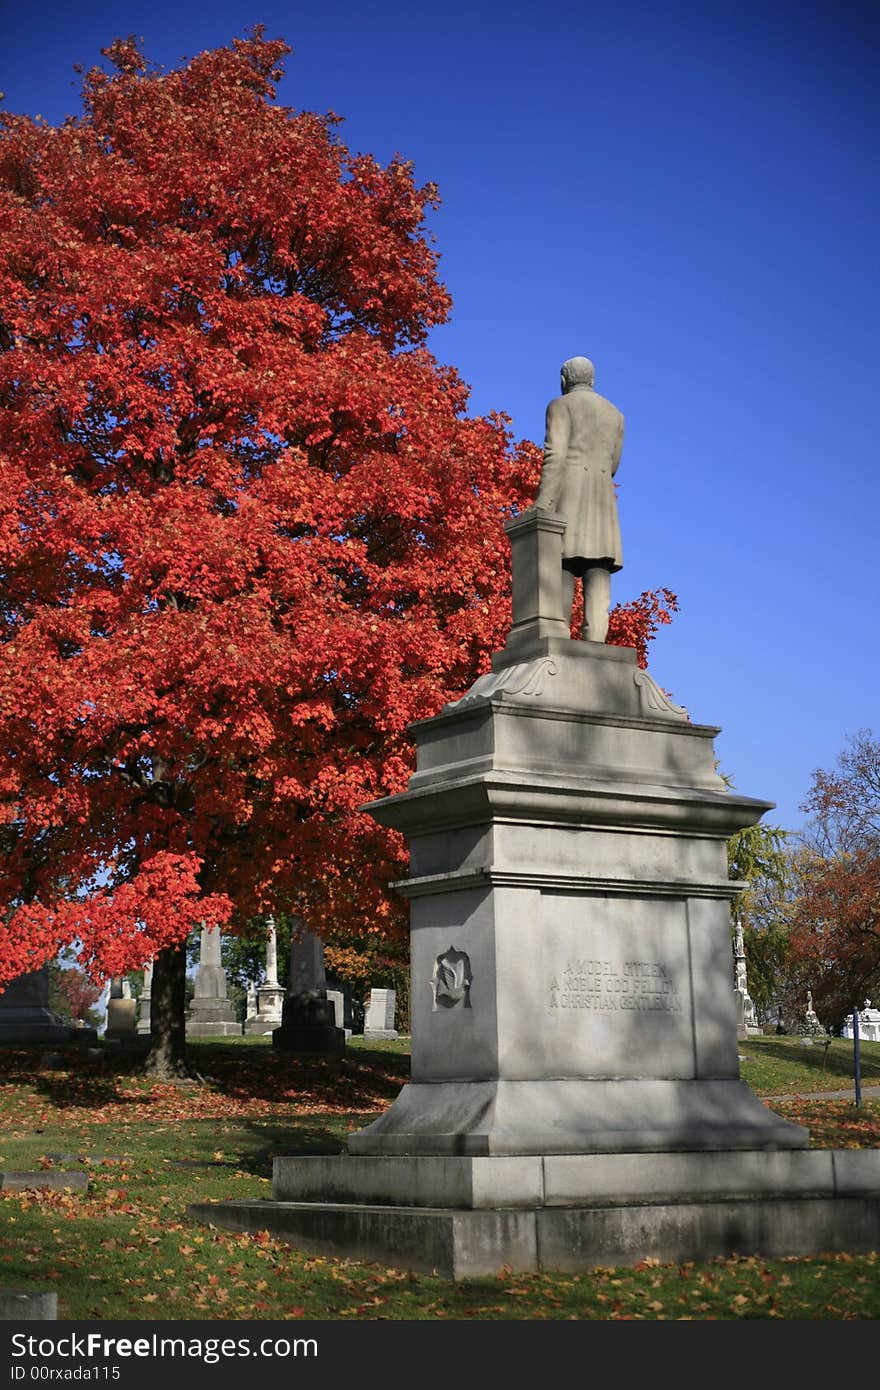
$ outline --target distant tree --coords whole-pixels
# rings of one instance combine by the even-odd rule
[[[53,1012],[63,1021],[74,1023],[81,1022],[97,1028],[104,1016],[94,1008],[103,994],[103,987],[94,983],[82,969],[70,961],[68,952],[61,959],[49,962],[49,1005]]]
[[[788,929],[783,906],[790,877],[790,861],[787,832],[779,827],[757,823],[738,832],[729,840],[727,848],[729,878],[746,883],[743,892],[731,904],[733,927],[739,922],[742,927],[746,962],[748,988],[760,1022],[767,1019],[772,1001],[778,998],[785,982],[788,957]]]
[[[793,954],[810,976],[817,1014],[837,1029],[847,1013],[880,990],[880,744],[867,729],[852,737],[833,770],[815,770],[811,790],[802,808],[813,815],[807,832],[797,902],[792,922],[791,941]]]
[[[738,832],[728,841],[728,872],[731,879],[743,881],[746,886],[734,905],[744,923],[747,921],[760,885],[768,883],[784,885],[789,875],[789,860],[787,852],[788,833],[783,828],[757,823]]]
[[[846,747],[839,756],[836,768],[815,770],[812,775],[812,787],[801,809],[812,815],[807,837],[818,853],[832,856],[839,853],[880,846],[880,744],[871,731],[862,729],[849,739]]]

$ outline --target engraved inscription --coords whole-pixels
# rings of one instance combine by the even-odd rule
[[[551,1009],[587,1009],[599,1012],[649,1012],[675,1014],[683,1012],[677,986],[667,966],[661,962],[640,960],[616,961],[597,959],[576,959],[569,962],[559,976],[551,979],[549,1005]]]
[[[473,978],[468,955],[451,946],[436,958],[432,974],[431,985],[433,996],[433,1012],[458,1007],[471,1008],[470,997],[470,988]]]

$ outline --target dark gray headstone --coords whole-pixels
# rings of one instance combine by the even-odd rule
[[[49,986],[48,965],[27,973],[10,982],[0,995],[0,1043],[8,1044],[42,1042],[60,1043],[70,1040],[76,1031],[61,1021],[49,1007]]]

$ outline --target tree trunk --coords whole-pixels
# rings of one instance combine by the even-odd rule
[[[158,1079],[166,1080],[190,1076],[186,1061],[185,1013],[186,1005],[186,942],[178,946],[165,949],[155,956],[150,1006],[151,1026],[151,1044],[146,1063],[147,1072]]]

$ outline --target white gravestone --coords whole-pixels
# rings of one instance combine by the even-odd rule
[[[365,1012],[364,1039],[393,1039],[399,1037],[395,1027],[396,993],[394,989],[372,988]]]
[[[257,994],[256,987],[252,982],[248,984],[246,992],[246,1006],[245,1031],[249,1031],[248,1024],[256,1017],[257,1011]]]

